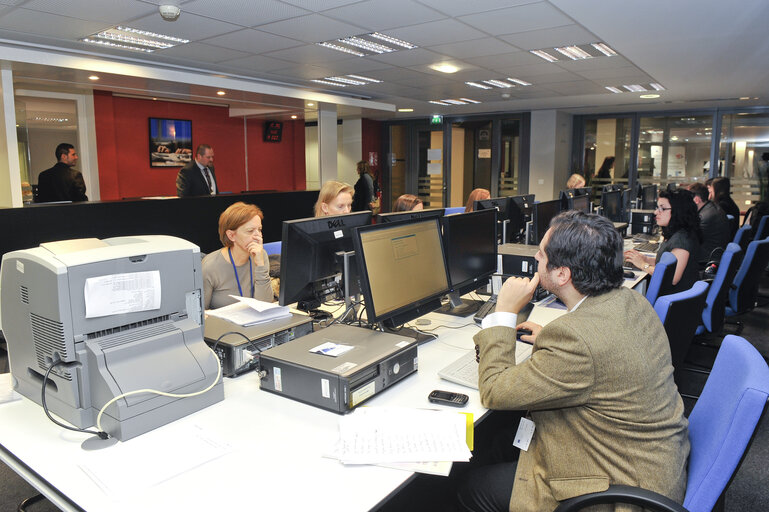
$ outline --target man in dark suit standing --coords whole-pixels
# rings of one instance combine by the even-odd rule
[[[216,195],[218,191],[213,165],[214,157],[214,152],[210,145],[202,144],[197,147],[195,159],[180,170],[177,176],[176,181],[177,195],[180,197],[204,195]]]
[[[78,159],[77,153],[72,145],[67,143],[61,143],[56,147],[55,154],[58,163],[51,168],[41,172],[38,178],[38,203],[61,201],[87,201],[86,188],[82,173],[73,169]]]
[[[708,199],[709,193],[705,184],[699,182],[691,184],[687,189],[693,193],[693,201],[697,207],[700,220],[700,225],[703,235],[703,241],[700,248],[700,254],[697,256],[699,264],[704,265],[713,259],[721,259],[714,256],[718,253],[712,253],[716,248],[725,249],[728,244],[731,240],[731,226],[729,221],[722,209],[715,203]]]

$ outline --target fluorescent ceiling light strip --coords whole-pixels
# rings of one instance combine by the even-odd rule
[[[610,91],[614,93],[621,93],[624,92],[620,89],[615,87],[607,86],[605,88]]]
[[[358,80],[375,83],[382,83],[382,81],[380,80],[374,79],[372,78],[355,75],[349,74],[351,75],[346,75],[346,77]]]
[[[630,85],[623,85],[623,87],[627,90],[631,92],[645,92],[648,90],[642,86],[638,84],[632,84]]]
[[[508,77],[507,80],[508,80],[522,86],[528,86],[532,85],[532,84],[523,80],[515,78],[512,78]]]
[[[189,43],[189,40],[152,32],[132,28],[128,27],[118,26],[115,29],[126,32],[134,33],[150,37],[163,39],[179,43]]]
[[[532,50],[529,52],[549,62],[553,62],[558,61],[558,58],[553,56],[546,52],[542,50]]]
[[[144,48],[136,46],[125,44],[116,43],[109,41],[105,40],[93,39],[87,37],[82,39],[80,41],[92,44],[96,44],[109,47],[125,49],[150,53],[154,52],[154,50],[149,48]]]
[[[592,58],[592,55],[586,52],[577,46],[568,46],[566,47],[561,47],[555,48],[556,51],[564,55],[573,60],[579,60]]]
[[[486,90],[492,89],[492,87],[475,82],[465,82],[465,84],[474,87]]]
[[[359,51],[339,45],[327,42],[321,42],[319,43],[315,43],[319,46],[350,54],[363,57],[365,54]]]
[[[459,100],[469,103],[474,104],[478,104],[482,102],[475,100],[474,100],[467,98],[461,97],[463,98],[459,98]]]
[[[366,85],[366,82],[350,79],[343,77],[325,77],[323,80],[336,82],[353,85]]]
[[[100,32],[95,35],[95,37],[124,43],[161,49],[169,48],[175,46],[174,44],[128,36],[107,32]]]
[[[429,100],[429,103],[446,106],[449,104],[447,103],[442,101],[436,100]]]
[[[368,35],[371,37],[408,49],[414,49],[418,47],[413,44],[381,33],[376,32]]]
[[[494,79],[489,79],[491,80],[483,80],[483,84],[484,83],[500,88],[508,88],[515,87],[510,83]]]
[[[346,85],[341,83],[324,80],[318,79],[313,79],[310,81],[314,82],[327,85],[331,85],[341,87],[346,87]]]
[[[443,102],[453,105],[463,105],[467,104],[466,102],[456,99],[444,99]]]
[[[604,43],[601,42],[597,43],[592,43],[591,46],[606,56],[613,56],[617,55],[616,51]]]
[[[661,91],[665,90],[665,89],[661,84],[657,83],[650,83],[650,85],[654,90]]]
[[[395,51],[393,48],[380,44],[362,39],[358,37],[349,37],[347,38],[338,39],[337,41],[366,50],[376,53],[381,54]]]

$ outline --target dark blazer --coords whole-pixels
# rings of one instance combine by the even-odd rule
[[[708,200],[699,211],[700,221],[700,225],[703,235],[703,241],[701,245],[698,260],[701,263],[707,263],[713,250],[719,247],[724,249],[731,240],[731,226],[725,214],[718,205]]]
[[[732,229],[731,236],[732,240],[739,226],[740,216],[740,211],[738,206],[730,196],[726,197],[716,201],[719,207],[723,210],[725,214],[734,216],[734,220],[730,221],[730,224]]]
[[[176,180],[177,196],[182,197],[189,196],[210,195],[210,190],[206,181],[200,169],[195,160],[193,160],[179,171]],[[218,194],[218,187],[213,166],[212,165],[209,169]]]
[[[519,512],[552,511],[561,500],[592,492],[602,491],[612,484],[634,485],[653,490],[681,503],[686,485],[689,442],[683,403],[674,380],[668,339],[659,318],[647,300],[635,291],[621,288],[585,300],[577,309],[548,323],[538,334],[530,358],[517,366],[515,362],[515,329],[501,326],[484,329],[473,337],[480,350],[479,385],[482,404],[490,409],[527,410],[536,427],[529,449],[519,455],[509,510]]]
[[[75,202],[88,200],[86,193],[86,187],[81,172],[75,170],[63,163],[59,162],[51,168],[41,172],[38,178],[38,197],[37,202],[71,201]]]

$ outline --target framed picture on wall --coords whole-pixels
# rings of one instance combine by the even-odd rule
[[[182,167],[191,161],[192,155],[191,120],[149,118],[149,146],[151,167]]]

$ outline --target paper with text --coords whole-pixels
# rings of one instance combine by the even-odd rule
[[[86,279],[84,290],[86,313],[86,318],[96,318],[110,315],[146,311],[159,309],[161,305],[161,286],[160,271],[149,271],[106,275]]]

